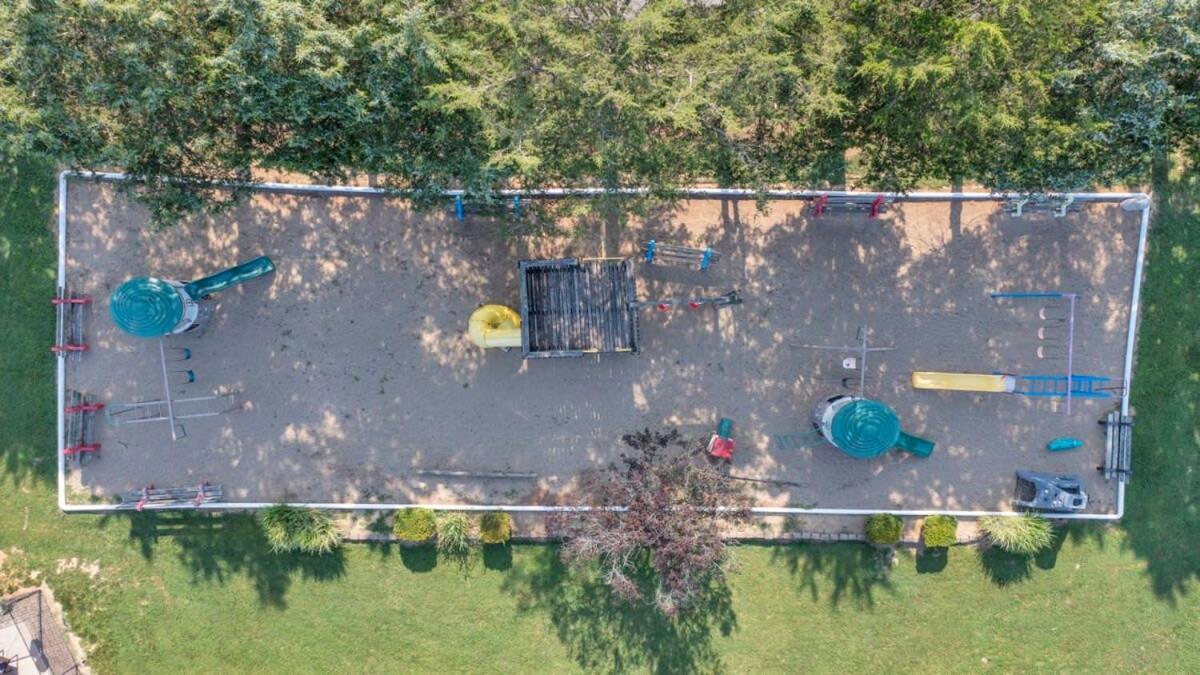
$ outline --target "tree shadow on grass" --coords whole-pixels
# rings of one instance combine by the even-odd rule
[[[949,552],[947,548],[943,547],[936,547],[932,548],[925,548],[916,554],[915,565],[918,574],[934,574],[942,572],[947,566],[949,561]]]
[[[55,358],[48,350],[54,339],[55,312],[42,310],[54,295],[55,237],[50,226],[54,209],[55,174],[53,165],[42,158],[0,155],[0,308],[5,320],[0,336],[0,368],[5,386],[0,391],[0,484],[6,489],[20,489],[27,481],[50,487],[55,484],[57,467],[54,444],[45,430],[54,428],[55,410],[54,374]]]
[[[828,592],[831,604],[836,606],[848,598],[860,606],[870,607],[874,605],[874,593],[877,588],[889,591],[894,590],[888,575],[888,556],[886,552],[863,544],[852,543],[812,544],[799,543],[795,544],[771,546],[771,562],[784,562],[793,576],[798,577],[802,589],[807,589],[813,600],[818,600],[823,591]]]
[[[728,636],[737,626],[730,590],[724,583],[712,583],[700,601],[674,618],[663,615],[650,602],[631,604],[617,600],[594,571],[569,569],[559,558],[557,546],[528,547],[507,573],[502,587],[517,598],[519,611],[545,613],[559,638],[579,665],[586,670],[616,673],[634,670],[658,672],[720,672],[724,670],[719,654],[712,644],[713,631]]]
[[[978,551],[978,559],[985,573],[991,582],[1001,587],[1023,582],[1031,578],[1033,569],[1033,557],[1026,554],[1010,553],[994,546]]]
[[[1200,172],[1193,166],[1176,176],[1169,176],[1169,163],[1158,163],[1154,174],[1155,208],[1146,274],[1136,376],[1133,381],[1132,403],[1139,408],[1133,432],[1132,479],[1128,485],[1125,513],[1120,525],[1127,533],[1123,544],[1146,563],[1150,586],[1157,597],[1173,605],[1200,581],[1200,508],[1200,418],[1194,412],[1200,404],[1200,380],[1193,375],[1200,370],[1200,304],[1195,302],[1196,279],[1200,257]]]
[[[511,544],[485,544],[482,548],[482,558],[485,569],[496,571],[506,571],[512,568],[513,562],[513,552]]]
[[[106,514],[100,521],[100,526],[105,527],[112,521],[129,520],[130,538],[147,560],[152,560],[157,546],[164,538],[172,544],[182,565],[189,570],[195,583],[225,583],[231,578],[239,575],[247,577],[252,583],[262,605],[279,609],[286,608],[285,597],[295,576],[307,580],[330,581],[342,578],[346,572],[345,554],[341,547],[323,556],[297,553],[276,554],[270,550],[258,519],[253,514],[170,511],[123,514]]]
[[[405,568],[414,573],[424,573],[432,571],[438,564],[438,553],[436,547],[432,544],[417,546],[399,546],[399,556]]]
[[[1058,554],[1066,540],[1073,536],[1103,536],[1103,530],[1094,527],[1078,526],[1065,530],[1056,530],[1052,546],[1034,555],[1007,552],[997,546],[988,546],[977,551],[978,561],[989,580],[1001,587],[1023,582],[1033,577],[1034,569],[1050,570],[1056,566]]]

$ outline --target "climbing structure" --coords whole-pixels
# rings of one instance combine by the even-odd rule
[[[206,277],[186,283],[151,277],[135,277],[122,284],[111,294],[109,306],[111,318],[121,330],[136,337],[153,338],[179,334],[191,330],[199,325],[204,315],[204,302],[210,295],[272,272],[276,269],[269,258],[263,256]]]

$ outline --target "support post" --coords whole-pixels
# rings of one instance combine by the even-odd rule
[[[879,193],[872,202],[870,212],[870,217],[874,219],[879,217],[884,203],[884,195]]]
[[[176,424],[173,405],[170,388],[171,388],[166,362],[164,339],[160,337],[158,342],[163,379],[165,399],[169,422],[173,441],[177,441]]]

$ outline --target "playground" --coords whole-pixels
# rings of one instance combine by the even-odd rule
[[[993,511],[1013,509],[1017,471],[1075,476],[1088,496],[1085,513],[1114,513],[1119,480],[1096,470],[1107,463],[1104,420],[1120,399],[1140,215],[1110,203],[1084,204],[1061,215],[1035,210],[1015,216],[1003,202],[895,202],[880,211],[816,209],[811,201],[778,201],[761,211],[752,200],[693,198],[618,225],[612,220],[581,229],[564,222],[558,236],[520,236],[519,214],[413,210],[390,198],[259,193],[231,210],[158,232],[147,229],[145,212],[111,185],[78,180],[68,190],[67,284],[72,295],[92,297],[81,319],[88,349],[64,354],[69,405],[105,404],[88,417],[87,435],[66,462],[72,504],[139,493],[181,501],[569,505],[578,477],[617,458],[622,434],[644,427],[673,427],[706,442],[724,417],[733,421],[730,473],[744,480],[760,506],[832,509]],[[271,261],[201,304],[195,328],[161,340],[135,336],[112,320],[113,293],[134,277],[191,281],[263,256]],[[929,452],[893,450],[895,435],[864,459],[822,437],[819,411],[836,396],[873,400]],[[499,307],[474,325],[471,313],[483,304]],[[655,262],[646,263],[648,241],[662,242]],[[518,330],[487,337],[489,325]],[[706,262],[686,251],[716,251]],[[561,310],[575,302],[595,310]]]

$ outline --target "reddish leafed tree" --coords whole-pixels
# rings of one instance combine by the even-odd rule
[[[709,462],[702,448],[684,441],[677,430],[657,433],[648,429],[622,437],[631,450],[616,463],[583,479],[581,487],[590,505],[600,509],[563,515],[556,524],[565,541],[561,557],[570,564],[580,566],[598,563],[605,582],[619,598],[629,601],[645,601],[650,593],[656,606],[667,615],[675,615],[698,599],[711,582],[720,580],[727,557],[727,543],[722,535],[728,526],[748,518],[748,499],[739,486]]]

